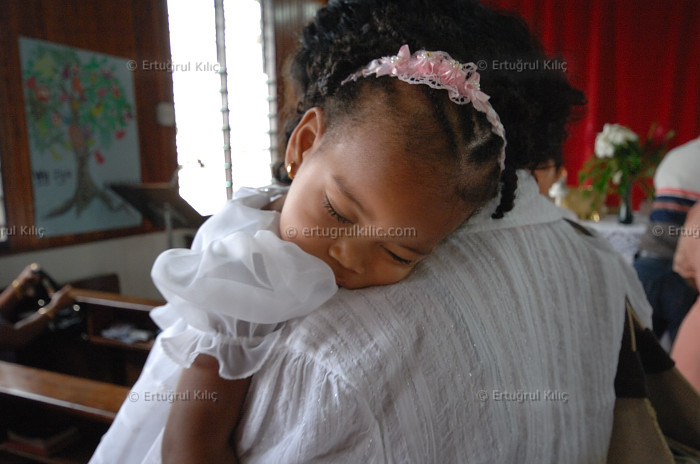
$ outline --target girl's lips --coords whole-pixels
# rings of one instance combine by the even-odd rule
[[[348,288],[355,288],[351,286],[353,281],[352,276],[348,276],[346,271],[345,273],[335,273],[336,279],[336,283],[339,287]]]

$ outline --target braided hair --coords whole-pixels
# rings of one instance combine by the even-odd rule
[[[304,30],[298,50],[288,64],[288,77],[294,93],[294,108],[286,127],[287,138],[308,109],[316,106],[324,109],[329,128],[361,110],[363,98],[377,91],[389,97],[397,92],[397,80],[388,77],[361,79],[355,83],[341,84],[348,76],[376,58],[392,55],[405,43],[413,50],[439,50],[449,53],[455,60],[490,63],[494,60],[519,59],[544,59],[545,55],[523,21],[516,17],[492,11],[472,0],[331,0]],[[569,86],[563,75],[523,79],[513,73],[501,73],[487,69],[482,70],[482,90],[491,96],[491,103],[505,126],[508,145],[505,168],[499,177],[498,157],[505,141],[494,134],[484,114],[475,110],[472,105],[456,105],[450,102],[444,92],[419,84],[422,100],[431,111],[432,118],[422,118],[419,123],[406,118],[406,133],[414,137],[432,120],[447,148],[444,161],[455,165],[456,192],[463,200],[481,205],[498,194],[500,184],[500,203],[492,217],[499,218],[512,208],[517,186],[516,169],[532,168],[549,159],[561,159],[561,143],[565,136],[565,126],[572,104],[583,101],[582,94]],[[388,105],[396,114],[401,110]]]

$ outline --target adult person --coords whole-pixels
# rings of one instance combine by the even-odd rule
[[[643,285],[648,299],[653,309],[653,329],[659,340],[667,333],[672,346],[679,327],[685,316],[697,297],[697,290],[691,287],[673,268],[673,258],[679,238],[678,231],[682,228],[688,212],[700,197],[700,137],[670,150],[657,168],[654,178],[655,196],[649,223],[640,243],[640,250],[634,262],[634,266]]]
[[[545,196],[550,196],[550,190],[554,184],[566,179],[567,175],[567,171],[561,160],[548,160],[530,171],[532,175],[536,179],[540,193]]]
[[[606,243],[578,233],[540,193],[529,171],[551,157],[551,150],[560,150],[571,107],[584,101],[558,70],[531,75],[484,70],[482,86],[505,126],[508,144],[503,184],[514,196],[495,199],[450,236],[408,278],[392,286],[353,291],[342,289],[316,312],[285,324],[263,367],[253,377],[235,441],[242,462],[605,462],[609,442],[615,398],[613,384],[624,318],[624,299],[627,295],[644,323],[649,324],[651,311],[635,273]],[[331,1],[306,29],[292,68],[301,96],[298,106],[302,113],[308,106],[329,104],[338,83],[355,70],[329,65],[345,54],[367,56],[367,61],[390,54],[405,42],[414,48],[442,49],[444,41],[463,43],[474,62],[510,59],[541,60],[547,58],[520,18],[492,11],[471,1]],[[377,45],[380,37],[395,40],[386,52]],[[352,47],[358,35],[365,37],[363,47]]]
[[[396,70],[400,77],[387,83],[379,79],[364,79],[364,72],[344,82],[350,89],[336,106],[311,107],[296,127],[287,146],[287,170],[294,179],[279,213],[253,207],[269,203],[269,190],[232,201],[198,230],[191,250],[169,250],[157,258],[151,276],[168,303],[150,314],[164,331],[158,336],[145,370],[132,390],[144,401],[124,405],[91,462],[154,462],[163,451],[163,461],[205,462],[234,459],[227,425],[234,426],[245,396],[238,394],[265,361],[283,322],[306,315],[331,297],[339,286],[350,290],[399,282],[445,238],[478,209],[497,195],[505,153],[505,136],[498,116],[478,88],[479,75],[471,64],[464,67],[444,51],[413,50],[403,44],[396,54],[375,62],[369,70],[379,76]],[[146,399],[146,393],[162,387],[174,389],[179,399],[194,391],[216,391],[218,402],[200,401],[157,404]],[[134,410],[149,411],[148,420],[135,426],[126,419]],[[362,57],[356,57],[356,67],[365,64]]]

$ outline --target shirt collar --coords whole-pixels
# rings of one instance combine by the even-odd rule
[[[500,195],[489,202],[476,214],[462,225],[459,230],[468,233],[493,230],[537,224],[557,221],[563,218],[561,210],[545,197],[541,195],[536,181],[528,170],[517,170],[518,181],[513,209],[505,214],[502,219],[493,219],[491,216],[500,202]]]

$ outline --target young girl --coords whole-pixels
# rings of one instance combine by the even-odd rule
[[[446,39],[406,41],[396,46],[396,38],[372,43],[345,43],[353,52],[336,56],[321,49],[338,44],[317,43],[318,50],[303,49],[297,57],[297,64],[316,59],[307,53],[318,54],[334,72],[316,76],[300,99],[299,116],[290,133],[285,162],[292,184],[287,193],[277,188],[245,190],[200,229],[191,250],[170,250],[157,258],[151,275],[169,304],[153,311],[153,317],[162,329],[140,378],[90,462],[231,462],[236,458],[231,440],[250,376],[258,370],[274,346],[283,322],[309,313],[335,294],[336,285],[350,289],[399,282],[447,236],[501,190],[501,204],[494,216],[501,217],[512,205],[514,185],[511,170],[505,170],[506,182],[498,183],[504,168],[505,138],[502,123],[480,87],[480,77],[461,45]]]

